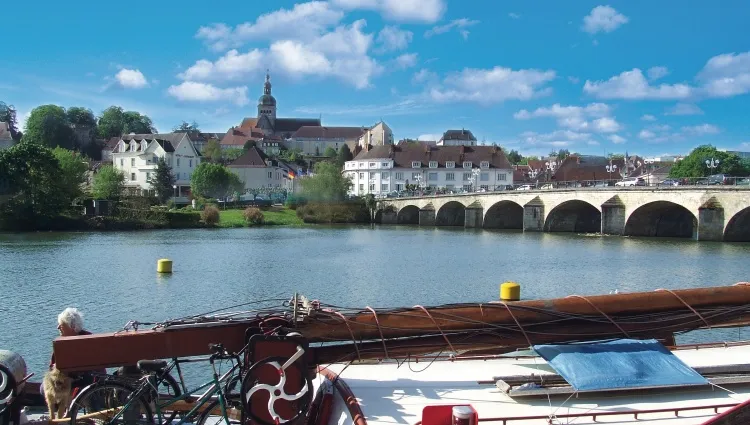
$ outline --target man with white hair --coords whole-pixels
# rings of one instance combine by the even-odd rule
[[[83,320],[82,315],[78,309],[69,307],[58,315],[58,324],[57,328],[61,336],[66,336],[89,335],[92,333],[83,329]],[[55,364],[54,352],[53,352],[49,366],[50,371]]]

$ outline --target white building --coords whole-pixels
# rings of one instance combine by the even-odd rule
[[[144,194],[152,193],[150,179],[154,174],[159,158],[164,158],[167,164],[171,167],[176,179],[175,193],[177,202],[185,202],[190,192],[190,179],[194,170],[201,163],[201,157],[186,133],[170,133],[166,134],[144,134],[138,135],[132,134],[123,136],[117,143],[111,155],[114,167],[124,172],[126,181],[125,187],[137,193]]]
[[[380,121],[372,127],[365,129],[357,141],[357,145],[363,147],[366,145],[375,146],[390,145],[394,143],[392,129],[382,121]]]
[[[513,170],[503,151],[495,146],[431,146],[419,143],[402,143],[404,144],[369,147],[361,152],[352,160],[345,163],[344,173],[352,180],[353,186],[350,194],[357,195],[373,194],[382,195],[395,191],[405,190],[408,185],[415,185],[420,188],[455,190],[480,188],[486,190],[496,190],[513,184]]]
[[[474,136],[471,131],[463,129],[459,130],[447,130],[440,139],[437,143],[438,146],[458,146],[462,145],[471,146],[477,146],[477,140]]]
[[[294,178],[293,174],[290,176],[291,167],[282,162],[271,159],[263,153],[259,147],[254,147],[249,149],[241,156],[228,165],[229,170],[237,175],[244,184],[246,191],[251,191],[255,189],[274,190],[273,189],[294,191]]]

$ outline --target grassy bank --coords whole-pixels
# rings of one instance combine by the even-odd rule
[[[250,225],[246,222],[241,209],[220,210],[220,221],[217,227],[228,228],[233,228],[255,226],[283,225],[288,226],[302,226],[306,224],[299,218],[298,218],[295,211],[290,209],[279,207],[273,207],[268,210],[262,211],[264,218],[264,225]]]

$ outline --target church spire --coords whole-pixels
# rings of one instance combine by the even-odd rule
[[[265,81],[264,86],[264,94],[267,95],[271,95],[271,86],[269,70],[267,69]]]

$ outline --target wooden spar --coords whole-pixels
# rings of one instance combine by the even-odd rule
[[[578,297],[512,302],[507,303],[512,309],[513,317],[503,303],[469,304],[426,308],[430,315],[418,308],[381,311],[377,313],[377,322],[374,314],[370,310],[346,316],[348,324],[337,314],[323,309],[311,310],[309,315],[297,324],[297,330],[312,342],[321,341],[339,341],[355,339],[360,340],[380,339],[382,333],[385,338],[407,337],[435,333],[438,326],[442,331],[461,330],[484,327],[488,324],[495,325],[515,325],[514,318],[523,324],[560,319],[559,314],[596,316],[602,319],[602,313],[614,317],[682,310],[690,312],[686,304],[694,309],[716,307],[740,306],[750,304],[750,286],[738,285],[734,286],[665,291],[657,291],[610,295],[590,296],[586,300]]]

